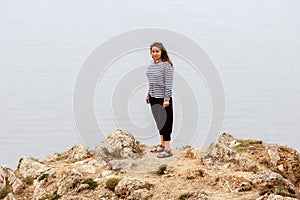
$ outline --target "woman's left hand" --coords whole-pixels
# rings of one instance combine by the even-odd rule
[[[165,102],[164,100],[163,106],[164,108],[168,106],[169,106],[169,101],[167,99]]]

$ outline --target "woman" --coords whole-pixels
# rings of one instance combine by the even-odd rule
[[[160,140],[161,144],[153,149],[152,152],[159,153],[157,157],[162,158],[169,157],[173,155],[171,151],[170,144],[173,122],[172,94],[173,76],[173,65],[163,44],[159,42],[154,42],[150,47],[150,52],[153,59],[150,65],[146,74],[148,78],[149,84],[149,89],[148,94],[146,99],[146,103],[151,105],[151,110],[160,134]]]

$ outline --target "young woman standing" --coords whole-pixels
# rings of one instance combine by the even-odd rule
[[[151,105],[151,110],[160,134],[160,140],[161,144],[153,149],[152,152],[159,153],[157,157],[162,158],[169,157],[173,155],[171,151],[170,143],[173,123],[173,106],[172,97],[173,75],[174,70],[173,65],[163,44],[159,42],[154,42],[150,47],[150,52],[153,60],[148,68],[146,75],[147,75],[149,83],[149,87],[148,94],[146,99],[146,103]]]

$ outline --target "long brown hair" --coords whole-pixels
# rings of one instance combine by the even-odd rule
[[[161,51],[161,58],[163,62],[167,61],[173,68],[174,70],[173,64],[168,55],[168,53],[164,46],[161,42],[155,42],[151,44],[150,47],[150,53],[153,47],[155,47],[159,48]]]

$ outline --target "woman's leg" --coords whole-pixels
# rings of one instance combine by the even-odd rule
[[[165,147],[168,149],[170,149],[171,133],[172,133],[173,125],[173,108],[172,97],[169,102],[170,102],[169,106],[168,106],[164,108],[165,110],[166,116],[166,120],[163,127],[160,132],[160,133],[163,137],[162,139]]]
[[[172,129],[173,125],[173,112],[172,99],[170,99],[170,103],[169,106],[165,107],[165,111],[167,115],[167,118],[165,123],[161,131],[160,132],[161,135],[163,136],[162,139],[165,149],[165,151],[160,153],[158,156],[159,158],[163,158],[172,156],[174,154],[172,154],[170,145]]]
[[[160,130],[162,129],[165,123],[166,119],[166,112],[164,108],[162,107],[163,103],[163,99],[159,98],[150,97],[150,100],[151,110],[157,126],[158,130],[160,134],[160,140],[161,146],[159,146],[151,151],[154,152],[159,152],[163,150],[164,150],[165,143],[164,145],[164,139],[163,135]]]

